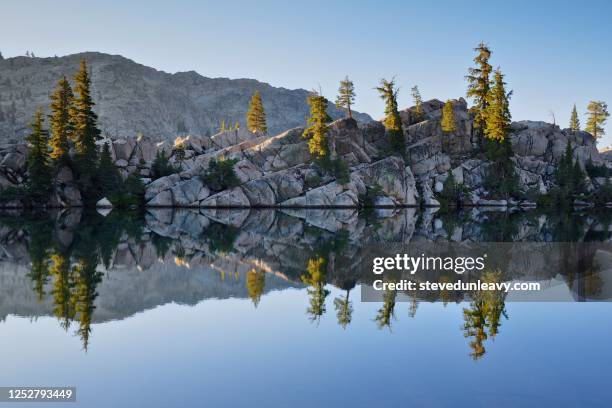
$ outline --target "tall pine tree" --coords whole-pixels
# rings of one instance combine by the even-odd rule
[[[58,164],[67,161],[69,150],[69,142],[73,137],[74,126],[71,115],[72,104],[74,96],[69,83],[64,76],[58,82],[55,90],[51,96],[51,100],[50,109],[51,109],[50,122],[51,137],[49,142],[51,150],[50,155],[51,159]]]
[[[355,97],[354,85],[347,75],[344,80],[340,81],[340,87],[339,85],[338,95],[335,103],[338,108],[346,110],[349,118],[352,118],[352,112],[351,107],[354,103]]]
[[[571,114],[569,128],[573,131],[579,131],[580,129],[580,124],[576,107],[574,103],[573,108]]]
[[[484,135],[486,122],[485,113],[489,103],[488,99],[490,87],[490,75],[492,72],[492,67],[488,62],[492,52],[486,44],[480,43],[474,50],[477,54],[474,60],[476,67],[470,68],[466,77],[468,84],[467,97],[473,99],[474,105],[470,110],[474,119],[473,128],[480,142],[482,142],[482,136]]]
[[[97,126],[97,116],[93,110],[94,103],[91,96],[91,81],[86,62],[83,58],[80,63],[80,68],[75,77],[75,96],[71,115],[74,126],[73,139],[75,146],[76,153],[75,158],[78,181],[81,192],[85,199],[89,201],[97,199],[96,176],[98,154],[96,142],[100,137],[100,131]]]
[[[318,93],[314,91],[308,97],[307,101],[310,107],[310,116],[308,119],[308,126],[303,133],[303,137],[309,139],[308,144],[310,153],[314,158],[324,160],[328,158],[329,154],[329,149],[327,135],[329,128],[328,123],[332,120],[327,111],[327,106],[328,102],[326,98]]]
[[[607,120],[610,115],[607,109],[607,104],[602,101],[590,101],[587,107],[588,117],[585,129],[588,132],[592,134],[596,141],[602,137],[605,133],[604,126]]]
[[[49,197],[52,182],[49,167],[48,138],[48,132],[44,127],[44,120],[42,110],[38,109],[35,113],[34,119],[31,125],[32,133],[29,134],[26,139],[29,145],[29,149],[27,157],[28,181],[26,185],[27,194],[34,202],[39,203],[46,201]]]
[[[405,155],[405,145],[402,122],[399,114],[397,101],[398,89],[396,88],[394,78],[390,81],[381,78],[380,86],[375,89],[380,93],[381,100],[382,98],[385,102],[385,116],[383,123],[387,131],[391,148],[394,151],[399,152],[403,158]]]
[[[423,117],[424,113],[422,105],[422,99],[418,86],[415,85],[415,86],[411,88],[411,94],[413,98],[414,108],[414,113],[416,121],[420,121]]]
[[[119,192],[121,185],[121,177],[119,172],[112,159],[109,143],[107,141],[103,146],[100,157],[98,168],[98,176],[97,181],[101,194],[107,197],[115,195]]]
[[[442,131],[446,133],[450,133],[455,132],[457,128],[456,125],[454,112],[452,102],[449,100],[447,100],[443,108],[442,112],[441,125]]]
[[[267,131],[266,117],[260,92],[256,91],[252,97],[249,106],[247,114],[247,129],[253,133],[260,132],[266,135]]]
[[[485,112],[485,135],[488,140],[503,141],[507,137],[511,121],[511,116],[509,108],[509,102],[512,92],[506,92],[505,87],[504,76],[498,68],[494,74],[494,83],[487,98],[488,102]]]

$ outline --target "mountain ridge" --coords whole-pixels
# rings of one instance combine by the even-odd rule
[[[121,55],[91,51],[58,57],[14,57],[0,60],[0,141],[18,141],[28,132],[28,124],[36,108],[41,107],[48,113],[49,96],[62,74],[71,80],[82,58],[87,59],[92,75],[92,94],[97,104],[95,108],[103,134],[116,138],[128,137],[140,133],[158,140],[171,140],[180,135],[211,135],[217,133],[222,120],[232,127],[238,121],[242,127],[246,125],[245,115],[251,95],[257,90],[261,92],[267,116],[270,135],[304,124],[309,111],[306,99],[309,91],[274,86],[251,78],[213,78],[204,76],[192,70],[170,73],[139,63]],[[334,120],[345,115],[330,102],[329,112]],[[354,112],[356,119],[362,122],[372,121],[370,115]]]

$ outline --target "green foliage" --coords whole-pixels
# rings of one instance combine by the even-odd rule
[[[578,162],[574,160],[574,151],[572,145],[568,141],[565,152],[558,162],[555,174],[556,186],[550,190],[547,196],[539,200],[538,204],[545,206],[551,206],[564,208],[572,205],[577,198],[585,194],[586,190],[585,183],[585,175]]]
[[[135,172],[129,174],[123,182],[121,182],[120,189],[113,195],[109,196],[109,200],[113,203],[114,206],[119,208],[140,207],[144,206],[145,186],[140,176]]]
[[[28,180],[26,184],[26,191],[28,199],[35,203],[41,203],[46,202],[49,198],[52,186],[52,181],[49,166],[48,137],[48,132],[43,125],[44,120],[42,112],[39,108],[35,114],[33,122],[31,124],[32,132],[26,139],[29,145],[29,150],[27,156]]]
[[[262,101],[260,92],[256,91],[252,97],[249,106],[247,113],[247,129],[253,133],[260,132],[266,135],[268,128],[267,130],[266,116]]]
[[[569,141],[566,146],[566,151],[559,161],[555,174],[555,178],[563,196],[572,201],[578,196],[584,193],[585,187],[585,177],[577,161],[574,160],[574,152],[572,144]]]
[[[505,138],[501,141],[493,140],[485,140],[485,150],[487,159],[492,162],[486,173],[483,185],[495,198],[507,199],[513,196],[516,197],[519,195],[519,182],[512,159],[513,153],[509,138]]]
[[[358,199],[360,208],[367,211],[373,208],[376,202],[376,198],[382,194],[382,188],[376,184],[372,186],[366,186],[366,190],[365,194],[360,195]]]
[[[570,130],[575,131],[579,131],[580,129],[580,123],[577,111],[576,106],[574,103],[573,108],[571,114],[569,126]]]
[[[587,107],[588,117],[585,129],[588,132],[592,134],[596,141],[600,139],[605,133],[604,126],[607,120],[610,115],[607,109],[607,104],[602,101],[590,101]]]
[[[388,134],[390,147],[393,152],[399,153],[401,157],[405,157],[406,155],[405,143],[402,122],[399,114],[397,100],[398,90],[395,85],[395,80],[393,79],[389,81],[381,78],[380,86],[375,89],[380,93],[381,100],[382,98],[385,102],[385,118],[383,122]]]
[[[350,174],[348,166],[340,159],[330,159],[326,157],[317,161],[321,169],[327,173],[332,175],[336,180],[340,184],[345,184],[350,182]]]
[[[354,103],[355,97],[354,85],[347,75],[344,80],[341,81],[339,86],[338,95],[335,103],[337,107],[341,109],[345,109],[349,118],[352,118],[352,114],[351,107]]]
[[[96,194],[97,190],[96,181],[96,166],[98,162],[98,151],[95,143],[100,137],[100,131],[97,126],[97,116],[93,110],[94,103],[91,96],[91,81],[86,62],[83,58],[80,63],[80,68],[75,77],[75,94],[71,114],[71,120],[74,125],[73,139],[76,153],[75,158],[75,167],[77,175],[77,180],[82,196],[89,202],[94,201],[98,198]]]
[[[119,192],[122,182],[121,176],[118,169],[114,163],[111,156],[109,143],[107,141],[103,146],[100,156],[100,160],[98,166],[98,170],[97,185],[100,190],[100,195],[108,197],[115,195]]]
[[[212,253],[222,253],[226,254],[234,251],[233,245],[235,240],[239,233],[239,229],[233,226],[219,223],[213,223],[202,232],[201,237],[208,245],[209,249]]]
[[[451,133],[456,131],[457,129],[454,112],[452,102],[448,99],[444,105],[442,112],[441,127],[443,132],[447,133]]]
[[[170,164],[165,152],[162,150],[156,153],[156,156],[151,166],[151,176],[154,181],[159,178],[168,176],[177,172],[179,170]]]
[[[50,156],[53,161],[66,164],[68,160],[69,146],[69,141],[73,139],[74,125],[71,113],[74,96],[69,83],[66,77],[62,77],[58,82],[55,90],[51,96],[51,100],[50,109],[51,109],[50,122],[51,137],[49,143],[51,149]]]
[[[318,187],[321,185],[322,181],[321,177],[317,174],[311,176],[307,176],[304,181],[306,187],[309,188],[313,188]]]
[[[585,170],[590,178],[605,177],[612,177],[612,170],[604,165],[598,165],[594,164],[590,157],[585,166]]]
[[[501,141],[507,138],[511,121],[511,116],[509,108],[509,102],[512,92],[506,93],[505,88],[504,76],[498,68],[494,74],[494,82],[487,99],[488,105],[485,110],[485,119],[486,123],[484,133],[487,139]]]
[[[308,139],[308,145],[310,154],[316,159],[325,159],[329,156],[329,151],[327,135],[329,128],[328,123],[332,120],[327,111],[327,106],[328,102],[326,98],[318,93],[313,91],[308,97],[307,101],[310,107],[310,116],[307,121],[309,126],[304,131],[302,136]]]
[[[485,117],[485,112],[488,106],[488,102],[490,87],[490,75],[492,72],[492,67],[488,62],[492,52],[486,44],[480,43],[474,50],[477,54],[474,60],[476,67],[470,68],[466,77],[468,84],[467,97],[473,99],[474,105],[470,110],[474,119],[473,129],[481,140],[484,132],[486,122]]]
[[[438,194],[438,198],[444,207],[453,206],[460,207],[469,191],[467,189],[463,184],[458,184],[456,181],[452,172],[448,171],[446,180],[444,182],[442,191]]]
[[[413,98],[415,122],[421,121],[424,116],[424,113],[422,105],[422,99],[418,86],[415,85],[415,86],[411,88],[411,94]]]
[[[222,159],[217,160],[213,158],[209,162],[207,170],[201,175],[202,182],[208,186],[213,191],[220,191],[225,189],[237,187],[241,183],[232,167],[238,162],[234,159]]]
[[[610,182],[610,178],[606,178],[605,182],[594,195],[594,203],[599,206],[607,205],[607,204],[612,202],[612,183]]]

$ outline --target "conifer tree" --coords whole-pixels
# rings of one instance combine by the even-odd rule
[[[98,177],[97,179],[101,194],[108,197],[118,193],[121,185],[121,177],[119,171],[112,160],[109,143],[108,142],[103,145],[100,155],[100,159],[98,167]]]
[[[470,110],[473,116],[474,120],[473,128],[480,140],[484,134],[486,121],[485,117],[485,113],[489,103],[488,99],[490,87],[490,75],[492,72],[492,67],[488,62],[492,52],[486,44],[480,43],[474,50],[477,54],[474,60],[476,67],[470,68],[466,77],[468,84],[467,97],[473,99],[474,105]]]
[[[51,100],[50,109],[51,109],[50,122],[51,137],[49,142],[51,150],[50,155],[51,159],[57,162],[64,162],[68,159],[69,143],[73,136],[74,126],[72,121],[71,112],[74,95],[66,77],[62,77],[58,82],[55,90],[51,96]]]
[[[79,187],[84,198],[89,201],[96,199],[96,189],[95,180],[98,160],[98,154],[96,142],[100,137],[100,131],[97,126],[97,116],[93,110],[94,103],[91,96],[91,81],[86,62],[83,58],[80,63],[80,68],[75,77],[75,95],[71,117],[74,125],[73,139],[76,151],[75,160]]]
[[[83,58],[80,63],[80,68],[75,77],[75,95],[73,107],[72,119],[74,123],[74,141],[77,154],[83,156],[96,162],[97,151],[95,142],[100,139],[100,131],[97,126],[97,116],[93,110],[94,103],[91,94],[91,81],[86,62]]]
[[[46,200],[50,194],[52,181],[49,170],[48,136],[48,132],[44,127],[44,120],[42,110],[38,109],[35,113],[34,119],[31,125],[32,133],[26,138],[29,145],[29,149],[27,157],[27,164],[29,179],[26,187],[28,195],[36,202],[42,202]]]
[[[398,89],[396,88],[394,78],[390,81],[381,78],[380,84],[381,85],[375,89],[380,93],[381,99],[385,100],[385,118],[383,122],[387,132],[392,150],[399,152],[403,158],[405,154],[405,149],[403,127],[398,109],[397,99]]]
[[[446,133],[450,133],[455,132],[457,128],[456,125],[454,112],[452,102],[449,100],[447,100],[443,107],[442,114],[441,125],[442,131]]]
[[[422,98],[419,91],[418,86],[415,85],[415,86],[411,88],[411,94],[413,98],[414,108],[415,106],[414,113],[417,120],[417,121],[422,119],[424,114],[424,113],[422,105]]]
[[[607,104],[602,101],[590,101],[587,107],[588,117],[585,129],[588,132],[592,134],[596,141],[602,137],[606,133],[603,127],[607,120],[610,115],[607,109]]]
[[[308,143],[310,154],[315,158],[320,159],[324,159],[328,158],[329,150],[327,136],[329,128],[328,123],[332,120],[327,111],[327,106],[328,102],[326,98],[318,93],[314,91],[308,97],[307,101],[310,107],[310,116],[308,119],[308,126],[303,133],[303,137],[309,139]]]
[[[267,131],[266,117],[260,92],[256,91],[252,97],[249,106],[247,114],[247,129],[253,133],[260,132],[266,135]]]
[[[351,107],[354,103],[355,97],[354,85],[347,75],[344,80],[340,81],[340,87],[339,85],[338,95],[335,103],[338,108],[346,110],[349,118],[352,118],[352,112]]]
[[[580,129],[580,124],[576,107],[574,103],[573,108],[571,114],[569,128],[573,131],[579,131]]]
[[[494,83],[487,98],[488,104],[485,113],[485,136],[488,140],[503,141],[507,136],[511,121],[511,116],[509,108],[509,102],[512,92],[506,92],[505,87],[504,76],[498,68],[494,74]]]

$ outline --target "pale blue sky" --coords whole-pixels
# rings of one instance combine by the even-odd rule
[[[568,2],[564,1],[339,1],[135,1],[129,2],[108,0],[103,2],[4,0],[0,4],[0,51],[7,57],[24,54],[27,49],[39,56],[61,55],[84,51],[98,51],[124,55],[140,63],[169,72],[192,70],[209,77],[252,78],[288,88],[321,88],[326,96],[334,98],[338,80],[347,74],[354,80],[358,95],[356,108],[379,118],[384,107],[373,89],[380,78],[395,76],[400,86],[400,107],[410,106],[409,88],[418,83],[424,98],[453,98],[465,95],[466,83],[464,77],[473,57],[472,49],[480,40],[488,42],[494,52],[491,63],[501,67],[514,94],[511,105],[514,120],[530,119],[552,121],[551,111],[563,128],[567,125],[572,104],[576,102],[583,125],[585,107],[589,100],[605,100],[612,106],[612,86],[610,79],[612,56],[612,3],[605,1]],[[612,124],[608,123],[606,136],[599,146],[612,145]]]

